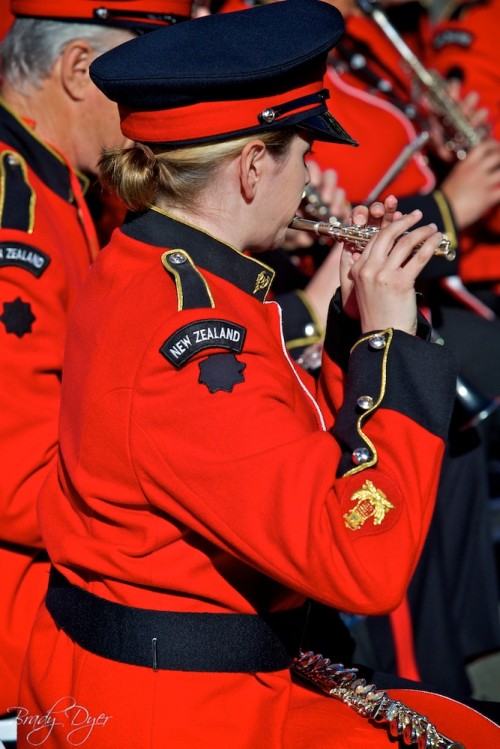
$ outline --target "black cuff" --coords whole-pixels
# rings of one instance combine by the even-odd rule
[[[361,335],[361,329],[359,320],[352,319],[343,312],[341,293],[339,288],[332,299],[329,307],[325,337],[324,348],[326,355],[340,367],[345,372],[347,372],[350,353],[352,348]]]
[[[351,353],[343,403],[332,433],[342,446],[344,455],[339,466],[339,476],[353,468],[353,451],[360,449],[364,452],[363,462],[373,466],[377,461],[376,446],[364,438],[365,430],[369,438],[369,422],[374,413],[380,408],[399,412],[443,440],[447,438],[455,396],[456,386],[457,366],[454,355],[441,346],[420,340],[401,331],[390,329],[373,334],[367,334],[360,339]]]
[[[449,203],[441,191],[436,190],[428,194],[409,196],[398,200],[398,209],[405,213],[409,213],[415,209],[420,209],[423,214],[422,220],[413,227],[435,223],[439,231],[443,232],[450,239],[450,248],[457,249],[458,245],[458,229]],[[458,274],[458,253],[454,260],[450,261],[438,256],[432,257],[419,275],[419,280],[431,280],[447,276]]]
[[[307,346],[322,340],[323,332],[305,296],[301,291],[296,291],[279,295],[274,299],[281,306],[283,332],[287,348],[294,357],[298,357]]]

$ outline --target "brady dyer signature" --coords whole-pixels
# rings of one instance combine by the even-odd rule
[[[9,709],[9,713],[15,713],[18,732],[21,728],[26,740],[31,746],[42,746],[49,738],[55,729],[64,734],[68,744],[72,746],[80,746],[84,744],[95,730],[106,725],[112,717],[103,713],[97,716],[92,716],[87,708],[81,705],[71,696],[66,696],[57,700],[45,713],[40,715],[32,714],[24,707],[17,706]]]

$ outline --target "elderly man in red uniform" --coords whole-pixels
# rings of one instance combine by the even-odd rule
[[[60,4],[41,0],[12,0],[11,10],[16,20],[2,45],[2,99],[0,109],[0,456],[0,567],[2,571],[0,594],[0,714],[16,703],[20,668],[33,618],[46,589],[48,566],[36,517],[36,496],[55,458],[62,362],[68,314],[99,247],[84,196],[89,174],[94,176],[101,147],[124,144],[116,107],[103,96],[88,76],[89,65],[99,54],[142,33],[189,17],[191,4],[186,0],[138,0],[103,3],[86,0]]]

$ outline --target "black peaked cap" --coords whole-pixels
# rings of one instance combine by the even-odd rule
[[[336,8],[320,0],[284,0],[246,10],[192,19],[176,25],[164,28],[125,43],[98,57],[91,65],[90,73],[94,82],[110,99],[128,107],[155,110],[188,105],[196,102],[251,98],[294,88],[325,60],[327,52],[337,43],[344,31],[343,17]]]

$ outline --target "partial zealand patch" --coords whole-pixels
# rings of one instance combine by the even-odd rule
[[[455,45],[464,48],[469,48],[474,40],[474,37],[472,33],[466,30],[460,29],[446,29],[436,34],[431,42],[434,49],[439,50],[448,46]]]
[[[52,260],[47,254],[36,248],[27,244],[20,242],[5,242],[0,242],[0,267],[17,267],[25,270],[31,273],[38,278],[42,275]]]

